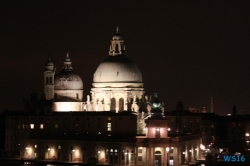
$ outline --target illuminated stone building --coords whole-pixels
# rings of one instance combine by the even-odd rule
[[[94,74],[92,88],[86,100],[82,99],[84,90],[82,79],[73,70],[72,61],[67,53],[62,70],[58,74],[51,58],[49,58],[45,65],[44,78],[44,96],[39,98],[37,94],[33,94],[30,100],[24,100],[24,111],[5,111],[1,116],[2,127],[5,133],[4,137],[5,156],[28,159],[70,161],[75,162],[113,164],[148,165],[162,165],[163,163],[171,165],[176,165],[190,161],[194,161],[199,155],[200,136],[197,127],[193,127],[193,132],[189,134],[180,132],[185,129],[180,125],[180,118],[174,115],[169,115],[165,114],[163,106],[158,100],[157,94],[156,99],[152,104],[151,97],[146,96],[143,86],[142,74],[139,69],[131,60],[126,57],[125,45],[122,37],[117,30],[116,34],[112,37],[109,54],[109,57],[100,64]],[[194,122],[200,122],[200,117],[187,117]]]

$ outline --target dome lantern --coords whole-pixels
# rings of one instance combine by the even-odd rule
[[[119,33],[119,28],[117,27],[115,35],[112,38],[110,47],[109,54],[110,56],[125,55],[126,52],[125,49],[124,41],[122,37]]]

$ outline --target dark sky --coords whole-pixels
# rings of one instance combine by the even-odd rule
[[[220,2],[211,3],[188,1],[173,3],[157,1],[122,1],[112,0],[90,1],[62,1],[0,1],[0,21],[1,79],[0,110],[8,109],[15,110],[22,110],[22,98],[28,98],[32,92],[43,93],[43,77],[44,65],[48,57],[52,57],[59,71],[62,67],[64,58],[68,50],[73,63],[73,69],[82,77],[84,84],[84,95],[89,94],[94,73],[100,62],[107,57],[111,38],[115,32],[116,26],[120,26],[120,32],[126,43],[127,56],[136,63],[142,72],[145,88],[147,94],[159,93],[160,100],[165,102],[166,110],[173,110],[178,100],[182,101],[185,108],[194,107],[201,109],[204,105],[210,111],[210,96],[214,97],[214,109],[216,113],[222,114],[231,112],[234,103],[237,107],[237,111],[243,110],[244,113],[250,113],[250,75],[249,54],[250,20],[249,5],[245,3]]]

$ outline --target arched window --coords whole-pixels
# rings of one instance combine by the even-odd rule
[[[111,111],[115,111],[116,109],[116,100],[117,99],[113,98],[111,100],[111,105],[110,109]]]
[[[155,151],[156,156],[157,155],[160,155],[162,153],[159,151]]]
[[[124,100],[125,99],[121,98],[119,100],[119,111],[124,111]]]

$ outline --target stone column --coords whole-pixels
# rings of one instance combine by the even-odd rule
[[[119,110],[119,96],[117,96],[115,97],[116,101],[116,108],[115,109],[117,114]]]

